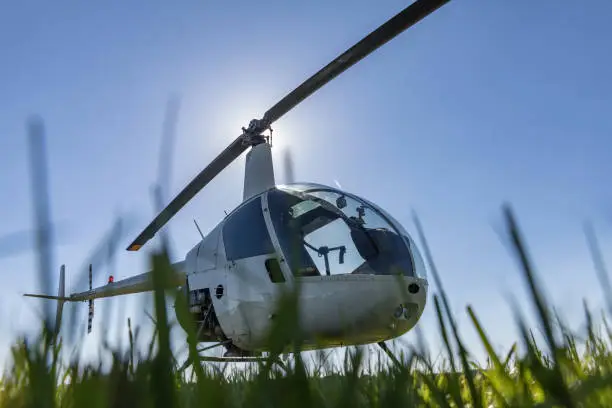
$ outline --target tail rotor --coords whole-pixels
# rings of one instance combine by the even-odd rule
[[[88,334],[91,333],[94,314],[94,301],[93,299],[89,299],[88,304],[88,326],[87,330]],[[90,264],[89,267],[89,288],[90,292],[93,288],[92,281],[93,280],[92,275],[92,264]]]

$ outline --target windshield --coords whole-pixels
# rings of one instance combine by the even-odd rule
[[[319,186],[310,189],[287,186],[280,186],[268,193],[268,203],[271,219],[284,255],[295,275],[302,276],[312,276],[346,274],[375,274],[379,275],[400,274],[408,276],[415,276],[415,268],[410,239],[397,229],[371,204],[352,195]]]

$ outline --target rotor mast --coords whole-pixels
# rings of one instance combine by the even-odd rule
[[[246,156],[243,195],[243,202],[252,197],[261,193],[271,188],[275,185],[275,178],[271,150],[271,146],[267,141],[252,147]]]
[[[243,143],[252,147],[246,155],[243,194],[243,201],[244,201],[267,190],[275,185],[275,180],[271,150],[271,145],[268,138],[260,133],[270,128],[265,119],[261,120],[253,119],[250,123],[248,128],[242,128],[243,134]]]

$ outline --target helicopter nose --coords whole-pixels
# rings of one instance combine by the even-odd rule
[[[367,288],[368,295],[357,298],[357,302],[352,303],[355,318],[355,323],[361,332],[364,342],[379,342],[403,335],[414,327],[419,320],[425,307],[428,285],[425,279],[410,277],[404,277],[399,280],[392,276],[376,276],[368,283]]]
[[[398,278],[393,276],[344,275],[318,283],[304,284],[305,296],[303,306],[302,322],[306,331],[340,344],[372,343],[387,340],[402,335],[416,325],[425,307],[427,291],[427,281],[421,278],[407,277]],[[321,300],[322,295],[325,301]]]
[[[347,297],[351,296],[350,308],[355,319],[354,324],[370,339],[374,341],[381,341],[402,335],[416,325],[421,316],[425,306],[428,285],[426,280],[412,277],[403,277],[399,279],[393,276],[375,276],[368,282],[363,282],[362,291],[358,295],[347,293]]]

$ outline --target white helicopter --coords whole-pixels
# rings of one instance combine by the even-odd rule
[[[300,329],[304,336],[303,350],[376,343],[395,360],[384,342],[405,334],[417,324],[426,304],[428,288],[425,264],[414,241],[402,225],[384,210],[370,201],[337,188],[311,183],[276,185],[269,137],[263,135],[270,125],[328,82],[382,45],[448,2],[450,0],[417,0],[371,33],[303,83],[266,112],[262,119],[252,121],[234,141],[185,187],[157,216],[128,247],[127,251],[137,251],[148,241],[192,198],[219,173],[249,148],[245,163],[243,201],[187,253],[184,260],[173,264],[172,286],[183,288],[187,296],[190,315],[198,327],[197,341],[226,347],[224,357],[202,357],[213,361],[248,361],[269,350],[268,333],[275,315],[275,302],[282,290],[300,284],[298,303]],[[149,272],[94,288],[88,290],[66,296],[64,286],[64,269],[62,265],[58,296],[25,294],[25,296],[58,300],[56,326],[60,324],[64,302],[90,301],[90,331],[94,299],[152,291],[153,283]]]

